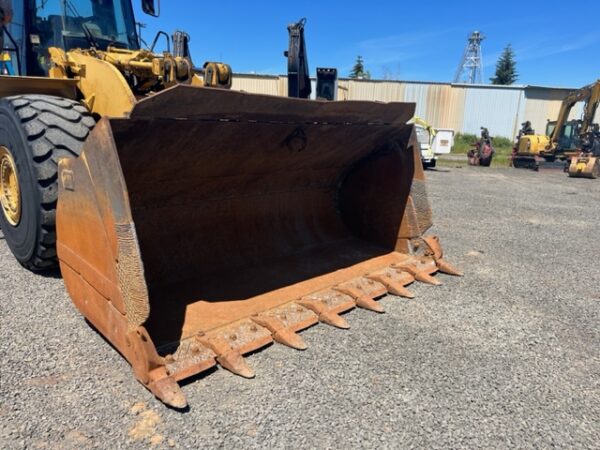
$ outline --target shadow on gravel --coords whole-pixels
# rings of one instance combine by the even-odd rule
[[[426,173],[430,171],[432,172],[447,173],[451,172],[451,169],[434,168],[430,168],[426,170]]]

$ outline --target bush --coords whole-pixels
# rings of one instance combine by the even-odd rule
[[[478,139],[477,135],[467,133],[463,134],[464,133],[456,133],[454,141],[454,146],[452,150],[452,153],[466,154],[468,150],[472,148],[474,144]]]

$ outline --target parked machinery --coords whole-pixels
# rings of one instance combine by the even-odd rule
[[[593,124],[600,100],[600,80],[585,89],[585,103],[581,129],[578,149],[580,153],[571,156],[568,172],[569,176],[579,178],[600,178],[600,126],[596,123]]]
[[[493,138],[491,137],[487,128],[481,126],[481,135],[479,140],[472,145],[474,146],[467,154],[469,165],[489,167],[491,164],[495,151],[493,147]]]
[[[512,156],[512,165],[516,168],[527,168],[536,170],[548,163],[557,161],[569,162],[573,156],[579,155],[582,151],[581,145],[585,136],[592,131],[594,116],[598,104],[600,81],[584,87],[567,95],[562,103],[557,120],[548,122],[545,135],[540,135],[524,133],[520,133],[517,139],[518,141]],[[583,119],[568,120],[572,108],[578,103],[583,101],[586,103]],[[583,169],[583,159],[574,174],[580,169],[583,174],[589,173],[593,166]],[[591,161],[587,159],[586,168]]]
[[[409,123],[415,124],[415,129],[421,152],[421,161],[424,169],[431,168],[435,168],[437,163],[437,155],[450,153],[454,144],[454,130],[450,129],[437,129],[424,119],[414,116]]]
[[[230,91],[232,73],[226,64],[211,61],[198,70],[190,60],[187,35],[176,35],[176,54],[141,49],[131,0],[21,0],[9,30],[18,76],[0,76],[0,224],[7,243],[17,260],[29,270],[45,270],[59,265],[67,290],[78,309],[131,364],[135,377],[164,403],[181,409],[187,402],[177,382],[218,365],[247,378],[254,375],[243,356],[275,341],[301,350],[307,346],[297,332],[319,322],[346,329],[349,325],[339,314],[357,307],[383,312],[376,298],[389,293],[412,297],[406,286],[415,280],[438,284],[432,273],[460,273],[445,261],[438,239],[424,234],[433,225],[414,127],[405,124],[414,114],[415,104],[398,103],[313,101]],[[144,12],[157,15],[153,0],[143,0]],[[305,94],[308,86],[299,82],[297,92]]]

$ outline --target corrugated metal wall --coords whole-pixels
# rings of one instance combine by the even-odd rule
[[[556,120],[562,99],[569,93],[571,89],[564,89],[529,86],[506,86],[480,85],[476,86],[460,84],[421,82],[412,82],[340,79],[338,83],[338,100],[365,100],[391,102],[416,102],[416,115],[425,119],[438,128],[451,128],[458,132],[478,134],[481,126],[487,127],[492,135],[511,138],[515,136],[522,122],[530,120],[535,130],[540,133],[545,132],[547,119]],[[287,77],[235,74],[232,89],[265,94],[283,96],[287,95]],[[581,117],[582,105],[578,104],[571,113],[571,118]]]
[[[520,107],[524,93],[522,89],[513,89],[485,87],[479,88],[468,87],[466,91],[464,110],[464,121],[461,131],[467,133],[479,134],[481,126],[485,126],[489,131],[492,136],[501,136],[508,137],[516,135],[517,131],[516,127],[520,119],[519,115]]]
[[[527,102],[523,119],[531,121],[533,128],[539,133],[544,133],[546,128],[546,124],[548,120],[556,120],[559,113],[560,108],[563,98],[571,91],[564,89],[548,89],[537,87],[529,87],[525,90]],[[581,117],[583,110],[583,104],[579,102],[572,110],[569,119],[575,119]]]

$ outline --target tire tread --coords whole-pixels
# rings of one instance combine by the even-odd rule
[[[32,153],[32,161],[35,171],[40,201],[39,209],[41,216],[40,227],[38,231],[36,251],[30,261],[21,264],[31,270],[45,270],[55,268],[58,264],[56,253],[56,235],[55,220],[58,195],[58,160],[63,157],[77,157],[81,152],[83,144],[95,125],[95,120],[85,107],[78,102],[68,99],[44,95],[22,95],[6,98],[20,120],[22,128],[27,136]]]

